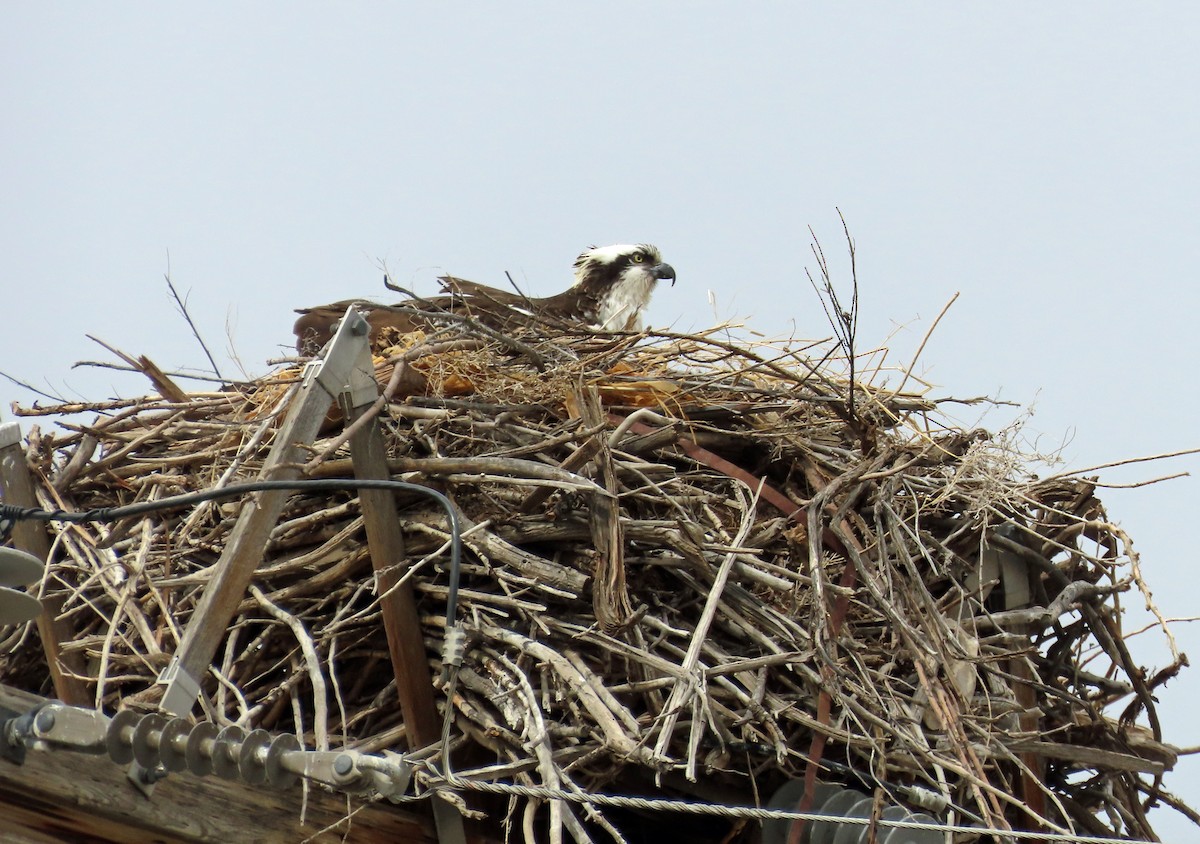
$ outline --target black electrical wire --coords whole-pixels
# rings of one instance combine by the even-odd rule
[[[13,521],[63,522],[68,523],[111,522],[124,518],[188,506],[209,501],[235,497],[248,493],[271,490],[314,491],[336,491],[370,489],[412,492],[432,498],[446,511],[450,527],[451,553],[446,618],[447,627],[454,627],[457,611],[457,602],[461,568],[461,531],[456,509],[447,497],[436,490],[416,484],[388,479],[309,479],[253,481],[122,506],[96,508],[84,511],[47,510],[0,503],[0,533],[6,536]]]

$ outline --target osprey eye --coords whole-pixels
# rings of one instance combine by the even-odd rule
[[[630,259],[632,263],[637,264],[643,263],[645,260],[645,254],[638,252],[632,253],[631,259]]]

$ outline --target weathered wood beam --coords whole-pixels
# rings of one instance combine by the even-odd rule
[[[378,577],[383,622],[410,750],[416,750],[440,740],[440,721],[437,713],[428,658],[411,583],[398,584],[401,565],[405,559],[405,548],[393,492],[363,489],[358,491],[373,568]],[[350,442],[355,478],[377,480],[390,478],[383,438],[377,419],[371,419],[353,434]],[[361,407],[348,410],[347,420],[357,419],[367,408]]]
[[[243,506],[207,587],[186,629],[179,650],[160,682],[169,684],[161,705],[164,710],[186,716],[193,706],[203,678],[245,593],[290,492],[283,489],[260,492]],[[298,477],[304,452],[302,446],[312,442],[325,420],[329,407],[349,382],[351,370],[359,361],[358,351],[365,342],[365,321],[351,309],[347,313],[325,359],[308,370],[260,471],[261,480],[289,480]]]
[[[440,741],[441,732],[427,654],[413,590],[409,582],[400,583],[400,566],[406,555],[394,493],[384,490],[361,489],[359,495],[373,568],[378,577],[377,589],[382,593],[381,612],[409,749],[416,750]],[[359,426],[351,435],[350,448],[356,478],[378,480],[390,478],[385,444],[378,417],[359,420],[375,402],[355,405],[354,390],[349,390],[342,398],[347,424],[359,422]],[[435,797],[432,804],[439,840],[444,844],[466,841],[463,819],[456,809]],[[373,391],[378,388],[372,378]]]

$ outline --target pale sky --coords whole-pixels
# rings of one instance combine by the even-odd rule
[[[138,377],[70,367],[78,359],[112,359],[87,333],[167,367],[203,368],[206,360],[170,302],[163,276],[168,269],[227,376],[230,346],[251,375],[291,345],[292,308],[356,296],[383,297],[381,263],[405,286],[431,293],[440,272],[502,285],[506,269],[532,294],[552,294],[569,284],[571,260],[588,244],[652,241],[677,270],[679,283],[656,294],[649,321],[688,330],[737,316],[765,335],[827,336],[825,319],[805,277],[811,224],[846,281],[839,207],[857,242],[864,345],[889,343],[896,361],[907,361],[944,304],[962,293],[926,346],[917,371],[938,386],[935,395],[991,395],[1036,407],[1027,433],[1075,467],[1199,446],[1194,388],[1196,277],[1200,263],[1200,108],[1197,99],[1200,7],[1178,3],[656,3],[451,5],[380,3],[35,4],[0,7],[0,266],[8,323],[0,333],[0,370],[52,391],[95,399],[147,390]],[[1162,611],[1171,617],[1200,614],[1190,506],[1196,477],[1102,494],[1112,516],[1131,533]],[[1200,746],[1197,676],[1190,671],[1159,692],[1167,742]],[[1106,481],[1125,484],[1200,468],[1196,456],[1106,472]],[[1200,807],[1200,766],[1189,757],[1164,785]],[[1164,840],[1193,841],[1195,829],[1167,809],[1152,816]],[[1171,659],[1160,636],[1134,640],[1150,671]],[[1177,624],[1180,647],[1200,658],[1200,627]],[[32,394],[0,380],[1,403],[32,401]],[[1131,594],[1126,629],[1140,626],[1139,601]],[[981,420],[994,428],[1012,417],[999,412]],[[965,409],[962,424],[980,424],[979,410]]]

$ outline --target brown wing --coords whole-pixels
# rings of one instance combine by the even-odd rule
[[[506,323],[530,314],[549,319],[590,322],[594,321],[597,304],[595,294],[574,287],[550,297],[529,297],[450,276],[439,277],[444,290],[454,295],[455,308],[461,308],[488,321]]]
[[[297,352],[311,356],[318,353],[332,337],[337,325],[349,306],[354,305],[363,313],[370,326],[370,336],[373,341],[384,328],[393,328],[402,333],[411,332],[418,327],[413,315],[400,312],[367,300],[345,300],[331,304],[296,310],[300,315],[294,323],[293,331],[295,335]]]
[[[529,311],[534,310],[540,300],[527,297],[518,293],[503,290],[452,276],[443,276],[438,279],[444,291],[452,295],[456,305],[476,306],[486,309],[492,305],[506,310],[517,308]]]
[[[426,299],[414,299],[399,306],[391,307],[366,300],[345,300],[331,304],[296,310],[300,315],[294,325],[297,349],[301,354],[314,355],[332,338],[336,325],[350,305],[355,305],[363,313],[371,328],[370,335],[372,342],[384,328],[393,328],[402,334],[426,328],[428,324],[419,314],[410,313],[414,309],[427,311],[431,314],[446,311],[468,315],[496,328],[503,328],[512,324],[514,320],[527,320],[530,313],[543,313],[547,304],[553,303],[562,296],[545,299],[532,298],[451,276],[438,278],[446,294]]]

